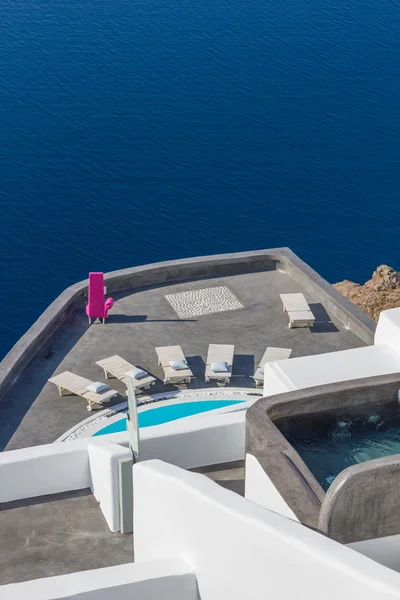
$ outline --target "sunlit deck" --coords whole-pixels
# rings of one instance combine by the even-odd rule
[[[117,353],[133,364],[143,367],[158,379],[151,393],[174,390],[174,386],[163,386],[163,370],[157,365],[156,346],[180,344],[195,376],[190,385],[194,388],[203,388],[216,383],[205,384],[204,375],[208,343],[235,344],[232,386],[255,387],[251,376],[267,346],[293,348],[292,357],[302,356],[362,346],[364,342],[348,330],[337,320],[332,320],[322,305],[318,302],[287,274],[277,270],[270,270],[223,277],[210,278],[111,294],[117,300],[105,325],[96,323],[89,327],[83,306],[73,314],[23,372],[0,404],[0,448],[11,449],[52,442],[74,425],[88,416],[85,399],[69,395],[60,398],[55,386],[46,382],[54,374],[69,370],[95,381],[105,381],[103,372],[94,362]],[[167,295],[226,285],[244,308],[180,318],[165,297]],[[289,329],[287,315],[283,312],[279,293],[303,292],[316,318],[316,325],[312,328]],[[118,403],[125,399],[125,385],[117,379],[110,379],[108,383],[122,395],[114,400]]]

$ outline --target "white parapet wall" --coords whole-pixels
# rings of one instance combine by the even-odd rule
[[[99,503],[104,516],[111,531],[120,531],[119,509],[118,461],[132,457],[129,449],[101,440],[93,444],[84,439],[66,444],[50,444],[0,453],[0,502],[8,502],[87,488],[91,489]]]
[[[395,308],[390,310],[382,311],[380,314],[374,338],[374,345],[378,345],[387,344],[400,356],[400,308]]]
[[[131,564],[93,570],[19,583],[0,586],[0,596],[2,600],[64,600],[68,599],[87,600],[199,600],[195,575],[189,566],[178,557],[171,559],[166,559],[138,564]]]
[[[0,453],[0,502],[7,502],[86,488],[90,487],[98,502],[111,531],[120,531],[118,463],[131,457],[128,434],[124,432],[92,438],[84,438],[71,442],[45,445]],[[245,410],[236,409],[229,413],[207,414],[188,419],[183,419],[157,426],[145,428],[140,431],[140,460],[159,458],[183,468],[192,468],[244,459],[245,451]]]
[[[400,307],[381,312],[377,327],[373,346],[369,346],[277,361],[266,364],[264,372],[264,397],[331,383],[360,379],[368,377],[400,373]]]
[[[245,497],[255,503],[274,512],[276,512],[288,518],[298,521],[297,517],[283,498],[256,458],[250,454],[246,454],[245,473]]]
[[[187,469],[222,463],[232,462],[245,459],[245,422],[246,410],[238,407],[230,412],[215,414],[207,413],[185,419],[185,418],[159,425],[140,429],[140,450],[139,461],[159,458],[177,466]],[[84,444],[100,444],[106,442],[129,447],[129,435],[127,431],[91,438],[83,438],[79,441]],[[74,442],[66,442],[70,444]]]
[[[317,600],[352,600],[357,597],[366,600],[386,600],[400,598],[400,575],[362,555],[294,521],[267,510],[219,486],[202,475],[191,473],[160,461],[150,461],[134,465],[135,504],[134,523],[135,561],[140,562],[176,556],[184,556],[196,574],[201,600],[263,600],[267,598]]]
[[[131,453],[129,449],[110,443],[105,442],[101,444],[89,444],[88,449],[91,478],[90,486],[93,494],[99,503],[104,516],[111,531],[116,532],[121,530],[119,505],[120,487],[118,468],[118,463],[122,460],[131,458]]]
[[[227,413],[199,415],[197,418],[183,419],[154,427],[148,427],[140,430],[140,448],[139,461],[157,458],[186,469],[241,460],[245,457],[245,410],[238,410]]]
[[[82,489],[90,487],[91,481],[89,459],[87,444],[77,442],[73,444],[49,444],[0,453],[0,502],[5,502]]]
[[[187,469],[222,463],[237,461],[245,459],[245,424],[246,410],[238,407],[230,412],[216,414],[206,413],[189,418],[185,418],[159,425],[139,429],[140,441],[140,450],[139,461],[159,458],[177,466]],[[89,438],[81,438],[78,442],[84,445],[110,443],[126,447],[130,446],[128,431]],[[68,445],[78,443],[74,441],[55,445]]]

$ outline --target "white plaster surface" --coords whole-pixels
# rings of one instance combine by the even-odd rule
[[[227,286],[216,286],[197,290],[193,290],[166,295],[165,297],[177,314],[181,319],[243,308],[242,304]]]
[[[89,444],[88,449],[91,477],[91,489],[93,494],[99,503],[104,516],[111,531],[115,532],[120,531],[119,485],[119,481],[118,464],[121,459],[131,458],[131,451],[127,448],[119,446],[115,444],[105,442],[102,444]]]
[[[248,406],[260,399],[256,396],[247,402],[207,413],[196,415],[191,418],[182,419],[156,426],[140,429],[140,460],[159,458],[183,468],[193,468],[245,459],[245,417]],[[128,449],[129,443],[129,437],[127,431],[95,437],[87,437],[64,444],[49,445],[49,448],[83,448],[87,454],[89,446],[102,446],[109,444],[121,446]],[[14,452],[8,453],[11,457]],[[95,463],[91,463],[95,469]]]
[[[35,580],[21,583],[0,586],[0,596],[2,600],[62,600],[66,599],[87,600],[199,600],[195,576],[188,565],[178,557],[170,559],[165,559],[138,564],[133,563],[112,567]]]
[[[367,600],[400,598],[400,575],[312,530],[282,516],[267,510],[219,486],[205,477],[182,470],[160,461],[151,461],[134,465],[135,506],[134,520],[135,542],[135,559],[139,562],[170,556],[183,555],[195,571],[202,600],[263,600],[267,597],[272,599],[325,600],[351,600],[358,597]]]
[[[159,458],[183,468],[193,468],[245,459],[245,417],[247,408],[260,398],[255,396],[250,400],[239,404],[177,420],[157,426],[140,429],[140,461]],[[85,445],[102,445],[107,442],[126,447],[129,446],[129,435],[125,432],[110,434],[102,436],[81,438],[79,442]],[[65,445],[78,443],[74,441]]]
[[[381,564],[398,572],[400,572],[400,535],[395,535],[374,539],[348,544],[348,546],[360,553],[371,558]]]
[[[264,370],[264,387],[263,391],[264,397],[287,392],[295,390],[296,388],[281,370],[276,369],[276,362],[270,362],[265,365]]]
[[[328,353],[277,361],[269,364],[264,373],[264,395],[269,396],[277,393],[277,379],[286,391],[301,389],[331,383],[400,372],[400,356],[387,344],[376,345]],[[268,378],[272,371],[276,377]]]
[[[139,462],[155,458],[160,458],[170,463],[186,469],[245,459],[245,410],[232,412],[215,415],[207,414],[199,415],[194,419],[183,419],[153,427],[144,428],[140,430],[140,447]]]
[[[264,375],[264,395],[269,396],[280,393],[331,383],[400,372],[400,307],[381,312],[374,339],[374,345],[370,346],[284,360],[268,363],[265,368]]]
[[[262,467],[256,458],[250,454],[246,454],[245,475],[245,498],[261,506],[286,517],[298,521],[297,517],[287,504]]]
[[[83,489],[90,487],[98,502],[111,531],[120,531],[119,516],[118,462],[122,459],[131,457],[130,450],[126,447],[110,443],[100,439],[94,443],[84,440],[80,440],[66,444],[50,444],[0,453],[0,502],[6,502]]]
[[[35,497],[50,494],[86,488],[90,486],[90,469],[87,448],[82,442],[77,442],[73,445],[61,444],[50,444],[0,453],[0,502],[4,502]]]
[[[7,452],[0,454],[0,502],[5,502],[82,489],[90,487],[99,504],[110,530],[115,532],[120,530],[118,470],[118,460],[131,457],[127,432],[94,438],[86,438],[63,444],[51,444]],[[235,461],[243,459],[245,454],[245,409],[215,414],[203,414],[194,419],[183,419],[155,427],[144,428],[140,433],[140,460],[159,458],[184,468],[192,468]]]
[[[395,308],[381,312],[379,318],[375,334],[374,343],[375,345],[386,344],[390,346],[394,352],[400,355],[400,308]]]

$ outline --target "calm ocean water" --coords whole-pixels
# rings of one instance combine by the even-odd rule
[[[171,258],[288,245],[330,281],[346,278],[365,280],[382,261],[400,269],[399,245],[400,213],[400,3],[396,0],[297,0],[286,2],[254,0],[67,0],[2,0],[0,7],[0,216],[1,288],[0,355],[4,354],[57,294],[91,270],[109,270]]]

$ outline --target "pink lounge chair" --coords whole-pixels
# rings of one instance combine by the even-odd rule
[[[112,307],[114,303],[114,298],[108,298],[105,302],[104,297],[104,274],[101,272],[89,272],[88,299],[88,303],[86,307],[86,313],[89,320],[89,324],[91,324],[92,320],[98,318],[102,319],[104,324],[109,311]]]

